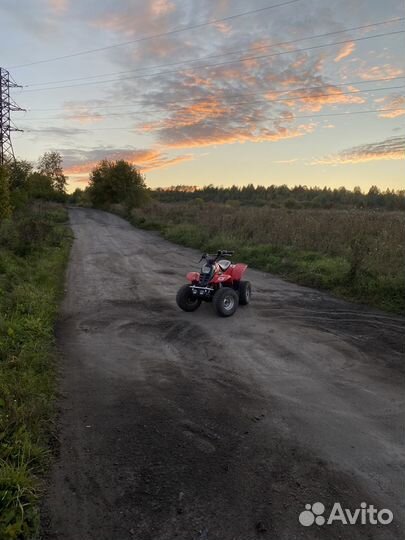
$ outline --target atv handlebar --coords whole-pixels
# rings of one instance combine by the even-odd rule
[[[220,257],[230,257],[232,256],[234,252],[233,251],[223,250],[218,250],[217,254],[212,256],[211,257],[208,253],[204,253],[201,257],[199,262],[200,262],[205,259],[210,262],[214,262]]]

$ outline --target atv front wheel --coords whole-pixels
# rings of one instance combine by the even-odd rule
[[[176,297],[176,301],[178,306],[183,310],[187,312],[191,312],[195,311],[199,307],[201,303],[201,299],[195,297],[192,293],[191,289],[189,285],[183,285],[178,291]]]
[[[235,290],[229,287],[222,287],[216,291],[213,297],[213,306],[219,316],[226,317],[233,315],[238,307],[239,299],[238,295]]]
[[[240,281],[239,286],[239,302],[241,305],[245,305],[249,304],[251,297],[251,285],[249,281]]]

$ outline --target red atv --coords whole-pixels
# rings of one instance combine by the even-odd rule
[[[211,256],[207,254],[203,254],[199,262],[204,261],[200,272],[188,272],[187,277],[191,284],[183,285],[179,290],[176,297],[176,302],[181,309],[187,312],[191,312],[196,310],[200,306],[202,301],[212,301],[214,308],[218,314],[223,317],[227,317],[234,314],[239,304],[246,305],[249,303],[251,296],[251,286],[249,281],[242,280],[243,275],[247,269],[247,265],[241,263],[233,264],[228,260],[224,259],[218,260],[221,257],[231,257],[233,252],[223,250],[219,250],[216,256]]]

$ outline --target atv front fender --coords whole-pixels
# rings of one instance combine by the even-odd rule
[[[200,273],[198,272],[189,272],[186,277],[188,281],[192,282],[190,283],[197,282],[198,282],[200,278]]]
[[[211,282],[210,283],[218,284],[221,283],[221,284],[227,282],[231,281],[232,279],[231,275],[230,275],[226,273],[221,273],[223,274],[215,274]]]

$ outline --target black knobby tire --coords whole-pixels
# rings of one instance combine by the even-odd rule
[[[219,316],[226,317],[230,316],[234,314],[238,306],[239,301],[239,297],[236,291],[229,287],[222,287],[216,291],[213,297],[213,306]]]
[[[240,281],[239,286],[239,302],[241,305],[245,305],[249,304],[251,297],[251,283],[248,281]]]
[[[199,307],[201,303],[201,299],[197,298],[193,295],[189,285],[183,285],[178,291],[176,297],[176,301],[178,306],[184,311],[189,312],[195,311]]]

